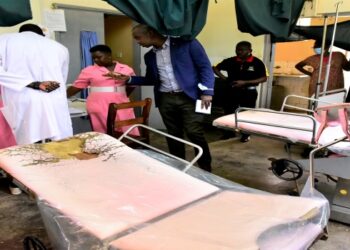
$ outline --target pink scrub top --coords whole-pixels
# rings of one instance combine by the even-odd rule
[[[106,133],[107,129],[106,123],[107,123],[108,108],[110,103],[119,103],[130,102],[129,98],[126,96],[125,92],[99,92],[91,91],[87,99],[87,111],[90,117],[93,130],[102,133]],[[89,87],[117,87],[124,86],[126,82],[119,80],[115,80],[105,76],[109,71],[106,67],[95,65],[84,68],[73,84],[74,87],[82,89]],[[135,75],[133,69],[127,65],[116,62],[114,72],[126,75]],[[136,118],[132,109],[127,109],[123,110],[118,110],[116,120],[123,120]],[[129,126],[125,126],[118,132],[123,132],[127,130]],[[139,132],[135,130],[130,134],[138,136]]]

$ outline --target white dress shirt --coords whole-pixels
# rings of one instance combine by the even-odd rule
[[[170,38],[168,37],[166,41],[164,43],[161,48],[154,48],[156,55],[157,66],[161,84],[159,91],[162,92],[180,92],[182,91],[175,77],[172,64],[171,62],[170,45]]]

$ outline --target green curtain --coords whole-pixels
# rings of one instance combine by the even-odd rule
[[[0,3],[0,26],[4,27],[12,26],[30,19],[32,19],[32,14],[29,0],[1,0]]]
[[[249,33],[255,36],[265,34],[271,34],[273,39],[283,38],[287,38],[291,33],[294,28],[302,10],[305,0],[235,0],[237,20],[239,30],[243,32]]]
[[[350,21],[345,21],[343,22],[339,22],[337,23],[337,27],[335,35],[334,45],[345,50],[350,51]],[[305,37],[305,39],[313,39],[322,41],[323,34],[324,30],[324,26],[296,26],[293,32],[297,34],[301,35]],[[327,26],[327,29],[326,40],[329,44],[331,43],[334,27],[333,23]]]
[[[119,10],[132,19],[140,23],[147,24],[165,35],[176,36],[180,36],[186,39],[191,39],[195,37],[199,34],[205,24],[209,0],[104,0]]]

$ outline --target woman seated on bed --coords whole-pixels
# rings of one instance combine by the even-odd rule
[[[135,75],[133,69],[127,65],[119,63],[119,62],[112,60],[112,50],[106,45],[96,45],[90,49],[93,60],[95,64],[87,67],[82,70],[80,74],[71,87],[67,88],[67,96],[70,97],[74,95],[83,89],[90,87],[90,92],[87,101],[87,111],[90,117],[93,130],[99,132],[106,133],[107,129],[106,125],[109,103],[119,103],[130,102],[130,101],[126,94],[125,82],[121,80],[115,80],[108,76],[111,72],[118,73],[125,75]],[[132,109],[127,109],[125,110],[121,110],[117,112],[117,120],[131,119],[135,117]],[[138,131],[136,129],[130,133],[134,135],[139,135]],[[124,131],[128,128],[126,127],[122,129]]]

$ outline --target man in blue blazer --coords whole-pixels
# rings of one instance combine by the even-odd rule
[[[195,113],[195,104],[197,99],[201,100],[202,107],[208,108],[212,99],[214,84],[214,75],[208,58],[203,47],[196,39],[192,40],[184,40],[177,38],[171,38],[162,35],[152,28],[146,25],[141,24],[133,27],[133,37],[140,46],[153,48],[145,54],[144,58],[146,66],[146,77],[134,76],[127,78],[129,84],[146,85],[154,85],[155,102],[159,110],[169,134],[173,135],[180,138],[184,138],[184,132],[189,140],[203,148],[203,155],[198,161],[199,167],[207,171],[211,171],[211,157],[208,145],[205,138],[202,124],[203,118],[203,114]],[[181,158],[185,158],[185,145],[168,138],[168,146],[171,153]],[[197,86],[201,83],[202,90]]]

